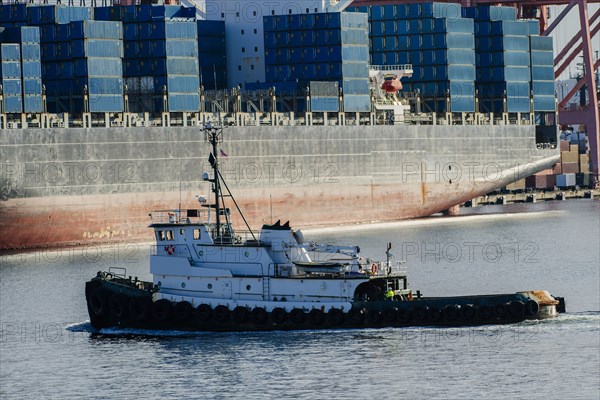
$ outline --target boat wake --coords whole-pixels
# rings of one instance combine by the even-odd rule
[[[133,336],[154,337],[194,337],[209,334],[211,333],[200,331],[196,332],[169,330],[150,330],[127,328],[105,328],[98,330],[92,326],[89,320],[83,322],[71,324],[65,327],[66,331],[81,333],[88,333],[97,335],[131,337]]]
[[[567,313],[561,314],[555,318],[540,320],[527,320],[520,323],[525,326],[538,327],[551,327],[554,329],[582,329],[587,328],[595,331],[600,330],[600,311],[584,311],[586,312]]]

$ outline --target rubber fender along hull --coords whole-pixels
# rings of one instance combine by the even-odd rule
[[[542,304],[526,293],[415,299],[411,301],[379,301],[353,302],[351,310],[325,309],[325,304],[320,308],[305,309],[295,308],[288,311],[279,306],[270,312],[261,307],[247,308],[238,306],[230,308],[221,305],[213,308],[206,304],[193,305],[170,302],[164,299],[152,303],[152,290],[125,283],[116,283],[110,280],[96,278],[86,283],[85,293],[90,322],[95,329],[110,328],[121,328],[153,330],[210,331],[257,331],[323,329],[347,329],[422,326],[469,326],[516,323],[528,319],[542,319],[557,316],[558,299],[555,304],[546,298]],[[565,308],[563,298],[559,307]]]

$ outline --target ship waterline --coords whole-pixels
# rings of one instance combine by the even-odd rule
[[[253,228],[280,219],[289,220],[296,226],[317,226],[397,220],[431,215],[552,166],[558,159],[558,149],[537,149],[534,126],[422,126],[230,127],[225,130],[226,140],[221,151],[221,170]],[[197,127],[171,128],[20,129],[0,138],[0,150],[5,201],[0,202],[0,244],[2,249],[31,248],[143,240],[150,239],[148,210],[173,207],[198,208],[197,195],[209,196],[209,186],[201,180],[202,171],[210,169],[206,155],[209,145]]]

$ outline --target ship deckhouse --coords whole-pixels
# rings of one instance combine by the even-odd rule
[[[212,177],[205,173],[204,181],[210,183],[214,198],[214,204],[207,204],[206,198],[198,197],[202,209],[170,210],[153,211],[150,216],[156,242],[151,251],[150,270],[153,275],[153,284],[159,288],[154,298],[165,298],[171,301],[186,301],[194,305],[201,304],[236,306],[231,302],[243,302],[246,307],[262,306],[268,311],[273,308],[286,306],[291,309],[301,303],[309,308],[318,307],[348,309],[353,299],[382,296],[392,290],[397,296],[408,294],[405,274],[398,267],[392,267],[390,252],[386,263],[360,258],[358,246],[342,246],[305,242],[301,231],[292,229],[289,224],[278,221],[270,225],[264,225],[257,236],[247,225],[245,231],[235,231],[230,219],[231,211],[225,204],[225,197],[240,211],[219,171],[217,144],[221,139],[223,129],[208,127],[205,131],[214,149],[208,160],[213,169]],[[227,194],[223,193],[222,187],[227,189]]]

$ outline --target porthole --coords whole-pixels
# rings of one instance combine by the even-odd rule
[[[185,282],[182,282],[181,285],[182,288],[185,288],[186,286]]]
[[[251,289],[251,285],[247,285],[246,288],[247,291],[250,291]]]
[[[209,283],[207,286],[208,289],[212,289],[213,285],[212,287],[212,284]]]

